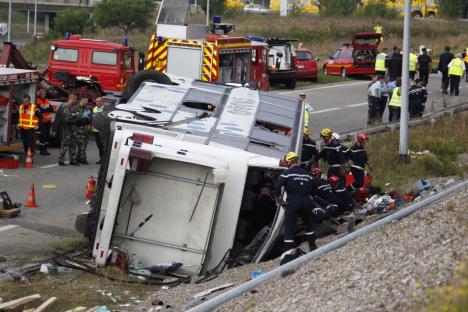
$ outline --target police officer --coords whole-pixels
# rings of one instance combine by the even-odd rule
[[[91,130],[95,139],[96,145],[98,149],[99,155],[99,161],[95,163],[100,165],[104,152],[104,147],[102,139],[99,130],[94,127],[94,124]],[[92,120],[94,123],[94,120],[97,114],[103,111],[104,99],[103,101],[102,97],[98,97],[95,101],[96,105],[93,109],[92,112]]]
[[[356,137],[356,142],[350,149],[350,159],[352,163],[350,167],[351,172],[355,180],[352,186],[356,190],[364,186],[364,169],[367,164],[369,167],[368,161],[368,157],[367,152],[364,145],[368,142],[368,137],[366,133],[358,133]]]
[[[312,187],[312,179],[306,170],[300,168],[298,155],[294,152],[290,152],[284,157],[288,164],[288,169],[282,173],[275,187],[275,195],[282,200],[282,187],[287,194],[287,206],[285,209],[284,234],[284,247],[285,251],[293,249],[295,246],[294,240],[297,217],[300,216],[305,226],[305,235],[309,244],[310,251],[317,248],[315,241],[314,224],[315,220],[312,211],[313,204],[310,195]],[[292,257],[284,257],[281,261],[281,265],[293,259]]]
[[[449,70],[450,86],[450,95],[460,96],[459,95],[459,85],[461,78],[466,70],[464,62],[461,57],[461,53],[457,53],[454,58],[448,65]]]
[[[375,67],[375,74],[378,76],[386,76],[388,65],[389,64],[388,49],[384,47],[383,51],[376,56]]]
[[[22,104],[19,107],[19,112],[18,125],[23,142],[23,146],[25,154],[27,154],[29,148],[33,155],[35,151],[36,135],[36,131],[39,125],[39,119],[41,116],[41,111],[39,107],[31,102],[31,99],[29,95],[24,95]]]
[[[454,57],[453,53],[450,52],[450,47],[446,46],[445,48],[445,52],[440,55],[439,59],[438,70],[442,73],[441,90],[442,93],[446,94],[449,92],[447,92],[449,84],[448,69],[448,64],[451,62]]]
[[[329,165],[327,176],[330,177],[330,176],[334,175],[342,177],[342,180],[344,183],[343,168],[345,161],[341,148],[341,144],[333,137],[332,131],[328,128],[325,128],[321,130],[320,136],[323,138],[325,145],[319,153],[314,158],[315,161],[319,161],[320,159],[324,159]]]
[[[303,140],[301,158],[301,167],[309,172],[311,164],[314,160],[314,156],[318,153],[317,149],[316,142],[309,137],[310,132],[309,128],[304,127]]]
[[[65,162],[65,158],[67,151],[69,152],[70,164],[74,166],[80,166],[76,160],[77,154],[77,135],[76,124],[79,117],[79,108],[77,108],[77,96],[73,93],[68,96],[68,102],[62,105],[57,113],[56,117],[58,120],[57,124],[60,128],[62,136],[59,160],[59,166],[66,166]]]
[[[52,119],[52,114],[54,111],[53,107],[50,104],[49,99],[46,98],[46,93],[44,89],[39,89],[37,93],[37,97],[36,102],[41,109],[42,117],[39,124],[40,134],[39,144],[40,150],[40,155],[51,155],[47,150],[47,145],[49,141],[50,132]]]
[[[88,107],[88,98],[84,96],[81,96],[79,103],[76,107],[78,108],[79,116],[77,122],[76,130],[77,140],[77,147],[78,151],[77,158],[77,162],[81,164],[88,164],[86,153],[87,146],[89,133],[89,128],[91,121],[92,114]]]
[[[409,55],[409,74],[411,79],[414,79],[416,74],[418,59],[417,55],[415,54],[413,49],[411,49],[411,51]]]

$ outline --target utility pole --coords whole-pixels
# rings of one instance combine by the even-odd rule
[[[10,42],[11,42],[11,24],[12,6],[12,0],[9,0],[8,15],[8,22],[7,37],[7,41]]]
[[[206,11],[206,26],[209,26],[210,24],[210,19],[209,15],[211,14],[209,14],[210,8],[210,0],[207,0]]]
[[[285,16],[283,17],[287,16],[288,10],[288,0],[280,0],[280,16]]]
[[[27,13],[27,32],[29,35],[30,31],[30,11],[28,8]]]
[[[35,0],[34,3],[34,19],[33,32],[33,36],[36,37],[37,31],[37,0]]]
[[[412,0],[406,0],[404,10],[404,23],[403,46],[403,60],[402,75],[401,98],[401,105],[400,128],[400,135],[399,154],[402,159],[406,161],[408,158],[408,120],[409,114],[408,110],[409,106],[409,62],[410,44],[411,22],[411,16]]]

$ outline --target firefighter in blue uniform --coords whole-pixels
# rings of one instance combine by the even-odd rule
[[[275,194],[280,201],[282,200],[282,187],[287,194],[287,206],[285,209],[284,234],[284,249],[287,251],[295,248],[295,244],[294,240],[297,217],[300,216],[305,226],[305,235],[308,242],[310,251],[317,248],[315,241],[314,223],[318,221],[312,212],[314,204],[310,196],[312,188],[312,179],[307,171],[300,167],[298,155],[294,152],[289,152],[285,158],[288,164],[288,169],[282,173],[275,187]],[[281,261],[281,265],[290,261],[296,257],[292,256],[290,257],[284,257]]]
[[[349,157],[352,162],[350,169],[355,180],[352,186],[353,186],[354,191],[364,186],[364,170],[366,165],[369,166],[368,160],[368,156],[364,145],[368,142],[368,138],[367,134],[363,133],[358,133],[356,139],[356,143],[352,146],[350,150]]]

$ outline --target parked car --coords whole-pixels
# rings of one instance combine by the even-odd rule
[[[252,3],[246,5],[243,10],[245,14],[257,14],[266,15],[270,13],[270,9],[266,8],[262,5],[258,4],[254,4]]]
[[[318,59],[313,56],[309,48],[296,48],[296,61],[297,75],[296,79],[309,79],[316,82],[318,78]]]
[[[333,55],[330,55],[329,59],[324,61],[323,70],[324,74],[345,77],[353,75],[373,75],[375,72],[375,59],[378,53],[377,49],[381,39],[381,34],[374,32],[362,32],[354,35],[351,44],[344,44],[341,48],[337,49]]]

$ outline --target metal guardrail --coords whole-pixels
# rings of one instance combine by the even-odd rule
[[[225,303],[261,285],[286,272],[293,270],[306,263],[320,256],[335,250],[358,238],[359,237],[366,234],[394,221],[398,221],[404,218],[434,202],[452,193],[468,187],[468,180],[466,180],[452,187],[396,212],[390,215],[353,232],[343,237],[321,247],[305,255],[268,272],[257,277],[226,292],[188,310],[188,312],[200,312],[211,311]]]

